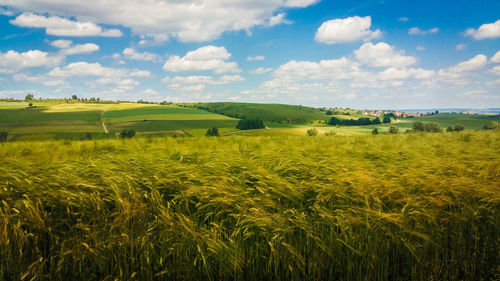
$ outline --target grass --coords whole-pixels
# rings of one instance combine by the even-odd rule
[[[320,135],[316,137],[268,136],[246,137],[236,135],[218,138],[141,138],[122,140],[10,142],[0,146],[0,210],[0,280],[374,280],[496,280],[500,273],[500,148],[499,130],[457,133],[334,137]]]

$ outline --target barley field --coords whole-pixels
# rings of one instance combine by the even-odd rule
[[[500,273],[500,130],[456,133],[346,136],[244,136],[181,138],[141,138],[120,140],[9,142],[0,147],[0,280],[499,280]]]

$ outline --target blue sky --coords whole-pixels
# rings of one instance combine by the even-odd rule
[[[43,98],[69,97],[74,94],[89,98],[186,102],[227,101],[287,103],[324,107],[388,108],[500,107],[500,2],[492,0],[472,1],[399,1],[237,0],[196,0],[190,1],[168,0],[90,0],[73,3],[66,0],[0,0],[0,98],[22,98],[28,92]]]

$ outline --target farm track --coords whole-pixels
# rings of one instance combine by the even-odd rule
[[[254,131],[265,130],[270,130],[270,128],[268,127],[263,128],[265,129],[258,129],[242,130],[229,132],[220,134],[220,136],[224,136],[238,133]]]

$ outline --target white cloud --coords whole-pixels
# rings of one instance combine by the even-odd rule
[[[398,21],[403,22],[408,22],[409,20],[409,18],[407,17],[402,17],[398,18]]]
[[[280,13],[270,18],[268,24],[269,26],[273,26],[281,24],[291,24],[292,22],[286,19],[286,14],[284,13]]]
[[[198,84],[219,85],[228,84],[234,82],[240,82],[245,80],[244,78],[238,75],[224,75],[217,80],[210,76],[176,76],[172,78],[166,77],[161,81],[173,85],[179,84],[186,85]]]
[[[134,88],[140,84],[140,83],[132,79],[128,78],[124,79],[108,78],[101,78],[97,80],[92,82],[88,83],[89,86],[95,88],[111,88],[107,92],[117,93],[121,93],[133,90]]]
[[[428,79],[434,77],[436,74],[436,72],[431,70],[417,69],[411,69],[413,68],[407,69],[405,68],[401,69],[393,68],[389,68],[378,74],[381,80],[404,80],[412,78],[413,79]]]
[[[78,44],[71,47],[65,48],[60,51],[61,55],[65,55],[82,54],[95,52],[100,50],[98,49],[100,49],[98,45],[91,43],[88,43],[84,44]]]
[[[54,66],[60,63],[63,58],[64,57],[51,55],[49,53],[38,50],[31,50],[26,52],[20,53],[10,50],[5,53],[0,53],[0,73],[12,73],[17,71],[21,69],[37,67],[49,67]]]
[[[500,37],[500,20],[497,20],[496,22],[488,24],[484,24],[480,26],[477,30],[472,28],[468,29],[465,31],[465,35],[468,36],[472,37],[476,40],[480,40],[492,38],[496,38]]]
[[[75,62],[76,63],[71,63],[63,67],[64,68],[57,67],[51,70],[47,75],[54,77],[73,77],[92,76],[96,76],[110,78],[115,78],[125,76],[128,74],[128,70],[124,69],[120,69],[104,67],[99,63]]]
[[[218,74],[230,72],[239,72],[241,71],[235,62],[226,62],[232,55],[223,47],[218,47],[210,45],[209,46],[205,46],[193,51],[189,51],[184,57],[174,56],[170,56],[163,67],[164,70],[170,72],[179,72],[200,71],[211,70]]]
[[[418,27],[412,27],[414,28],[410,28],[408,34],[411,35],[421,35],[436,34],[439,32],[439,28],[434,28],[427,30],[422,30]]]
[[[70,40],[66,40],[60,39],[62,40],[56,40],[51,42],[50,44],[54,47],[61,49],[65,48],[69,48],[72,44],[73,42]]]
[[[492,68],[491,72],[496,75],[499,75],[500,77],[500,66],[496,66]]]
[[[457,45],[456,46],[456,50],[463,50],[467,47],[466,46],[465,44],[459,44]]]
[[[135,69],[130,74],[131,77],[139,77],[148,78],[152,77],[152,75],[150,71],[145,70],[141,70]]]
[[[485,55],[479,54],[473,58],[449,68],[448,71],[456,73],[460,73],[473,71],[478,70],[482,68],[486,65],[487,61],[487,57]]]
[[[426,49],[426,48],[422,46],[418,46],[415,48],[419,51],[427,50]]]
[[[59,36],[73,36],[77,37],[88,36],[94,36],[117,37],[122,36],[122,32],[117,29],[104,30],[99,26],[89,21],[84,22],[76,21],[72,21],[68,19],[57,16],[53,16],[47,17],[38,15],[31,13],[24,13],[9,21],[11,24],[23,27],[40,28],[45,28],[47,34]]]
[[[500,63],[500,51],[498,51],[490,60],[491,63]]]
[[[252,74],[264,74],[272,71],[274,69],[270,68],[258,67],[258,68],[252,71],[249,72]]]
[[[245,59],[248,61],[261,61],[265,60],[265,57],[261,55],[258,55],[254,56],[250,56]]]
[[[375,67],[404,67],[412,65],[416,63],[416,58],[411,56],[405,56],[400,52],[396,51],[394,47],[384,42],[381,42],[375,45],[371,43],[366,43],[362,46],[358,50],[354,51],[355,56],[358,60],[367,65]]]
[[[315,36],[315,40],[322,43],[331,44],[355,42],[361,40],[369,40],[379,38],[382,36],[382,32],[378,29],[374,31],[370,30],[371,24],[371,16],[363,17],[354,16],[343,19],[335,19],[324,22],[318,29]]]
[[[58,15],[83,21],[90,21],[94,23],[128,27],[136,34],[146,35],[157,40],[174,37],[184,42],[200,42],[213,40],[219,37],[223,32],[243,30],[247,31],[256,26],[268,26],[271,18],[276,17],[276,12],[280,12],[287,8],[303,8],[318,2],[318,0],[262,0],[244,1],[210,0],[183,1],[177,0],[150,1],[136,0],[110,0],[106,1],[98,0],[75,1],[61,0],[37,0],[35,5],[32,0],[0,0],[0,4],[5,5],[21,10],[44,14]]]
[[[142,53],[133,48],[127,48],[123,50],[123,55],[127,58],[133,60],[151,61],[155,61],[156,62],[160,61],[160,56],[157,55],[152,53],[146,52],[142,52]]]

